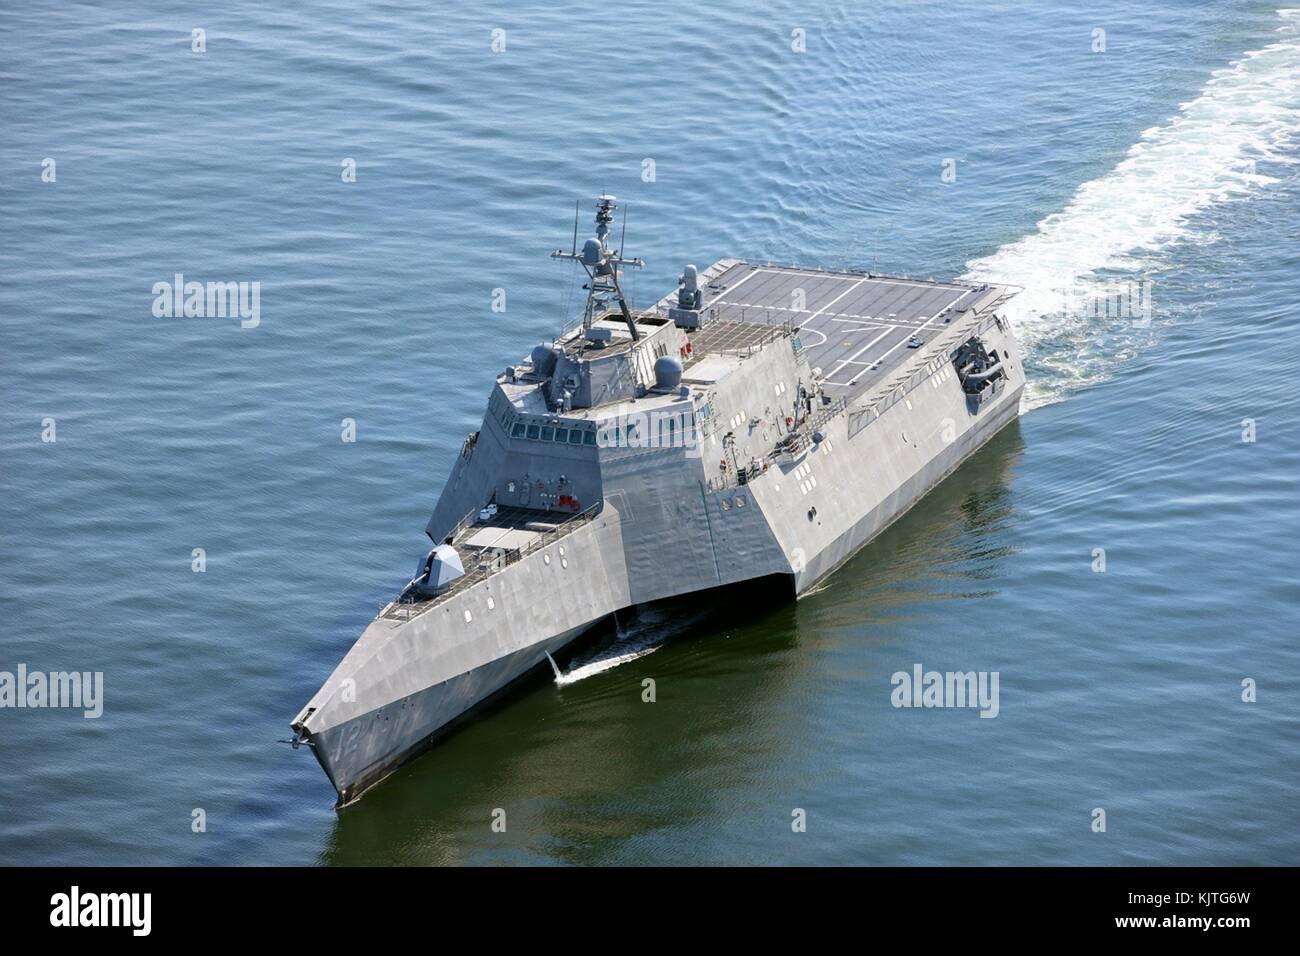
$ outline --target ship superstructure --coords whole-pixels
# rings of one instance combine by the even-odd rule
[[[793,596],[804,592],[862,547],[1017,415],[1024,378],[1013,334],[998,309],[1016,290],[1003,286],[930,281],[851,270],[826,270],[726,259],[701,270],[686,265],[677,289],[646,310],[633,310],[622,291],[621,269],[641,263],[608,246],[617,200],[598,198],[595,237],[554,256],[579,262],[590,278],[583,318],[496,377],[482,426],[466,438],[425,530],[434,546],[418,561],[415,576],[372,622],[293,723],[298,741],[311,746],[345,804],[432,742],[456,719],[532,670],[606,617],[625,608],[762,577],[784,582]]]

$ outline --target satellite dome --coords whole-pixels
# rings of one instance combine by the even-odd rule
[[[681,381],[683,373],[683,367],[680,361],[671,356],[661,356],[654,362],[654,371],[657,388],[667,391],[677,388]]]
[[[601,241],[595,238],[590,238],[585,241],[581,255],[581,260],[584,265],[591,267],[597,266],[602,263],[604,256]]]
[[[554,371],[557,361],[557,356],[554,350],[546,344],[539,344],[532,349],[531,356],[531,362],[535,374],[542,377],[549,376]]]

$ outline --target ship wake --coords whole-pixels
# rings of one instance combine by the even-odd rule
[[[1202,90],[1165,124],[1146,130],[1114,170],[1079,187],[1065,209],[1042,220],[1034,233],[968,263],[967,280],[1014,283],[1025,288],[1006,308],[1023,348],[1029,380],[1024,407],[1031,408],[1062,399],[1076,388],[1105,379],[1116,366],[1142,349],[1173,316],[1161,307],[1159,273],[1172,265],[1171,251],[1180,245],[1217,241],[1207,212],[1218,204],[1250,197],[1279,180],[1262,171],[1298,162],[1293,152],[1300,134],[1300,9],[1283,9],[1277,39],[1212,73]]]
[[[651,609],[643,609],[638,620],[626,627],[617,626],[617,635],[614,641],[573,662],[568,672],[564,672],[551,660],[556,686],[567,686],[611,670],[651,654],[663,647],[673,636],[687,629],[700,618],[702,614],[691,616],[678,613],[670,618]]]
[[[602,652],[602,656],[573,667],[566,673],[562,672],[552,659],[552,666],[555,673],[555,685],[561,687],[570,685],[613,669],[617,667],[653,653],[662,646],[662,641],[652,643],[620,642]]]

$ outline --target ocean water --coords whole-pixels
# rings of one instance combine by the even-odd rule
[[[0,669],[103,671],[105,713],[0,708],[0,863],[448,863],[1293,864],[1300,860],[1300,415],[1292,391],[1300,377],[1300,12],[1246,0],[824,4],[572,4],[142,4],[31,3],[0,12]],[[314,759],[281,743],[290,720],[409,570],[454,451],[480,420],[491,376],[569,318],[580,301],[571,269],[546,257],[570,239],[573,201],[604,189],[628,202],[627,249],[648,260],[631,289],[643,305],[672,287],[682,265],[729,255],[920,274],[984,276],[1025,287],[1011,309],[1032,376],[1023,417],[813,594],[788,605],[662,606],[623,621],[573,663],[563,687],[542,678],[341,814]],[[999,672],[1000,713],[893,708],[891,674],[924,668]],[[153,286],[180,273],[191,281],[260,282],[259,322],[155,316]],[[658,702],[641,702],[643,678],[657,680]],[[490,830],[493,809],[507,809],[507,832]]]

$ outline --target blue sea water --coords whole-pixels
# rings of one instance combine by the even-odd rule
[[[1300,426],[1296,310],[1300,301],[1300,12],[1246,0],[1005,3],[620,4],[231,3],[29,3],[0,13],[0,667],[104,672],[105,713],[0,709],[0,863],[440,863],[1293,864],[1300,860]],[[1022,418],[811,596],[768,610],[654,609],[629,623],[572,684],[528,687],[339,816],[315,760],[282,744],[288,722],[407,573],[456,448],[479,421],[493,374],[560,326],[579,304],[572,272],[546,256],[570,239],[573,201],[605,190],[628,202],[628,250],[648,261],[631,288],[643,305],[671,288],[682,265],[730,256],[996,279],[1025,287],[1011,311],[1032,375]],[[1000,672],[1000,714],[892,708],[890,675],[913,667]],[[154,315],[154,283],[187,280],[260,282],[260,324]],[[1147,317],[1097,318],[1070,291],[1151,282]],[[657,679],[659,702],[641,703],[644,677]],[[507,833],[489,828],[495,807],[509,808]],[[791,831],[792,808],[807,811],[807,832]],[[357,442],[340,442],[342,420],[356,421]]]

